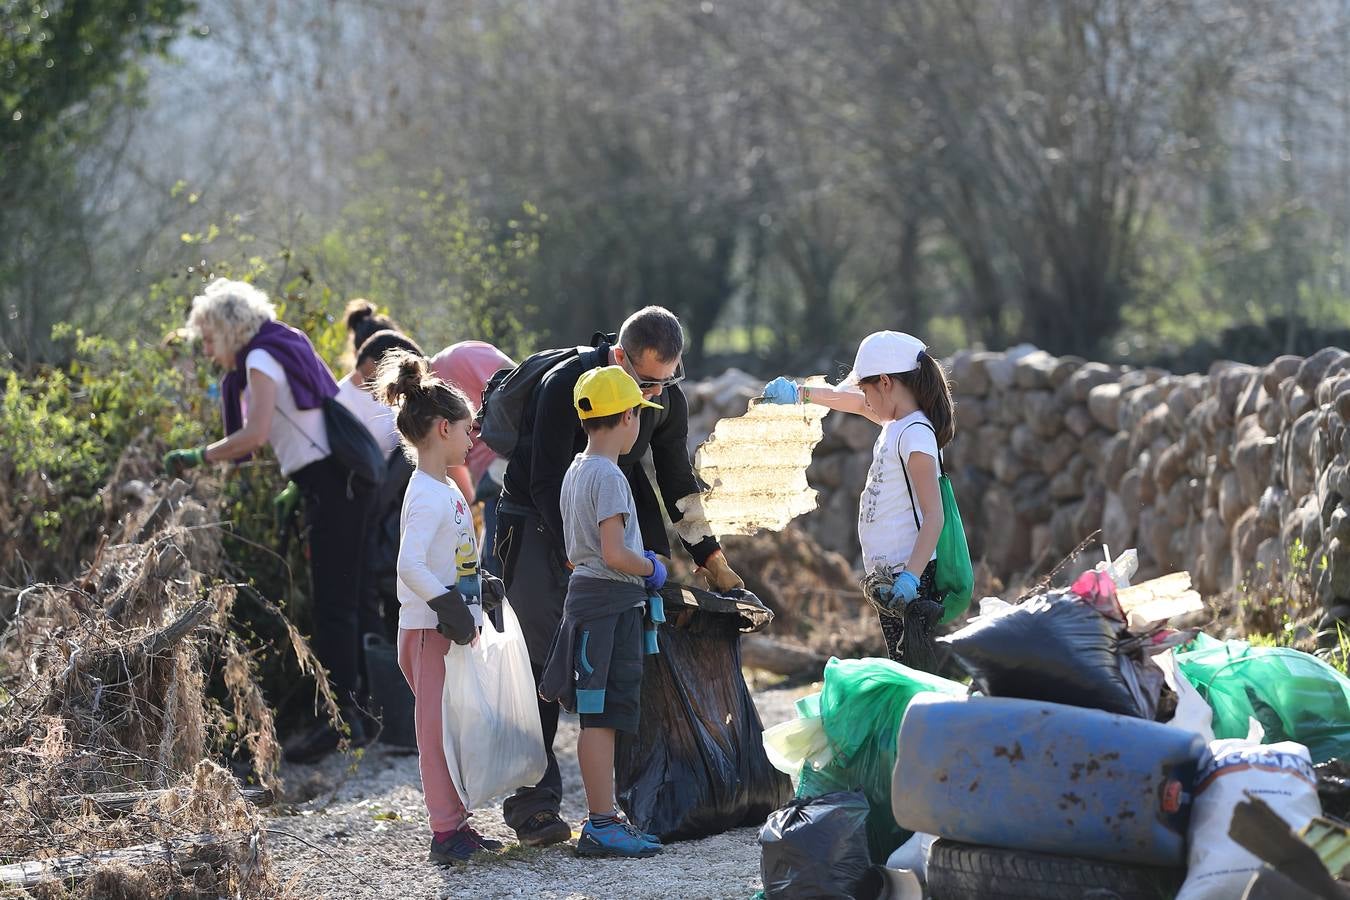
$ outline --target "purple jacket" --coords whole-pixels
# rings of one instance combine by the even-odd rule
[[[255,349],[267,350],[280,364],[286,375],[296,405],[300,410],[320,407],[325,399],[336,396],[338,389],[335,379],[304,333],[281,322],[273,320],[265,323],[254,336],[237,354],[235,368],[221,379],[222,412],[226,437],[243,426],[241,399],[247,380],[246,358]]]

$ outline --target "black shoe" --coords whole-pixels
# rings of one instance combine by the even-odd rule
[[[534,814],[520,827],[515,829],[520,844],[524,846],[545,846],[565,842],[571,840],[571,827],[554,811],[541,811]]]

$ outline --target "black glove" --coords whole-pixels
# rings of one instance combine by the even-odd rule
[[[487,612],[491,612],[499,608],[506,597],[504,582],[498,577],[482,570],[480,574],[481,584],[481,599],[483,610]]]
[[[452,587],[446,593],[429,601],[428,605],[437,614],[438,622],[437,631],[455,644],[468,645],[477,634],[477,627],[474,622],[473,616],[458,590]]]

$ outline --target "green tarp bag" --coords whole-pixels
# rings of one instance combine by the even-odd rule
[[[969,608],[974,588],[974,571],[962,522],[952,486],[939,452],[940,475],[939,486],[944,516],[944,522],[936,550],[936,566],[934,583],[938,598],[944,608],[940,623],[948,623],[963,614]],[[917,503],[908,474],[905,459],[900,459],[915,519],[916,528],[921,527]],[[910,424],[921,424],[933,430],[925,421]]]
[[[1182,674],[1195,688],[1213,709],[1213,728],[1216,738],[1240,738],[1248,735],[1249,717],[1258,721],[1264,730],[1263,744],[1291,740],[1308,746],[1313,763],[1350,756],[1350,680],[1314,656],[1289,648],[1254,646],[1243,640],[1219,641],[1202,634],[1175,654]]]
[[[808,763],[803,766],[796,796],[803,799],[841,790],[861,789],[867,797],[871,811],[867,819],[868,846],[873,862],[882,863],[911,833],[897,825],[891,806],[891,784],[896,757],[898,728],[911,699],[923,692],[937,692],[956,699],[966,696],[966,686],[883,658],[845,659],[831,658],[825,666],[821,693],[798,701],[799,717],[819,716],[833,754],[829,762],[817,770]]]

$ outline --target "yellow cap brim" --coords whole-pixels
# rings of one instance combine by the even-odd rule
[[[643,398],[638,405],[659,410],[664,409],[662,406],[653,402]]]

